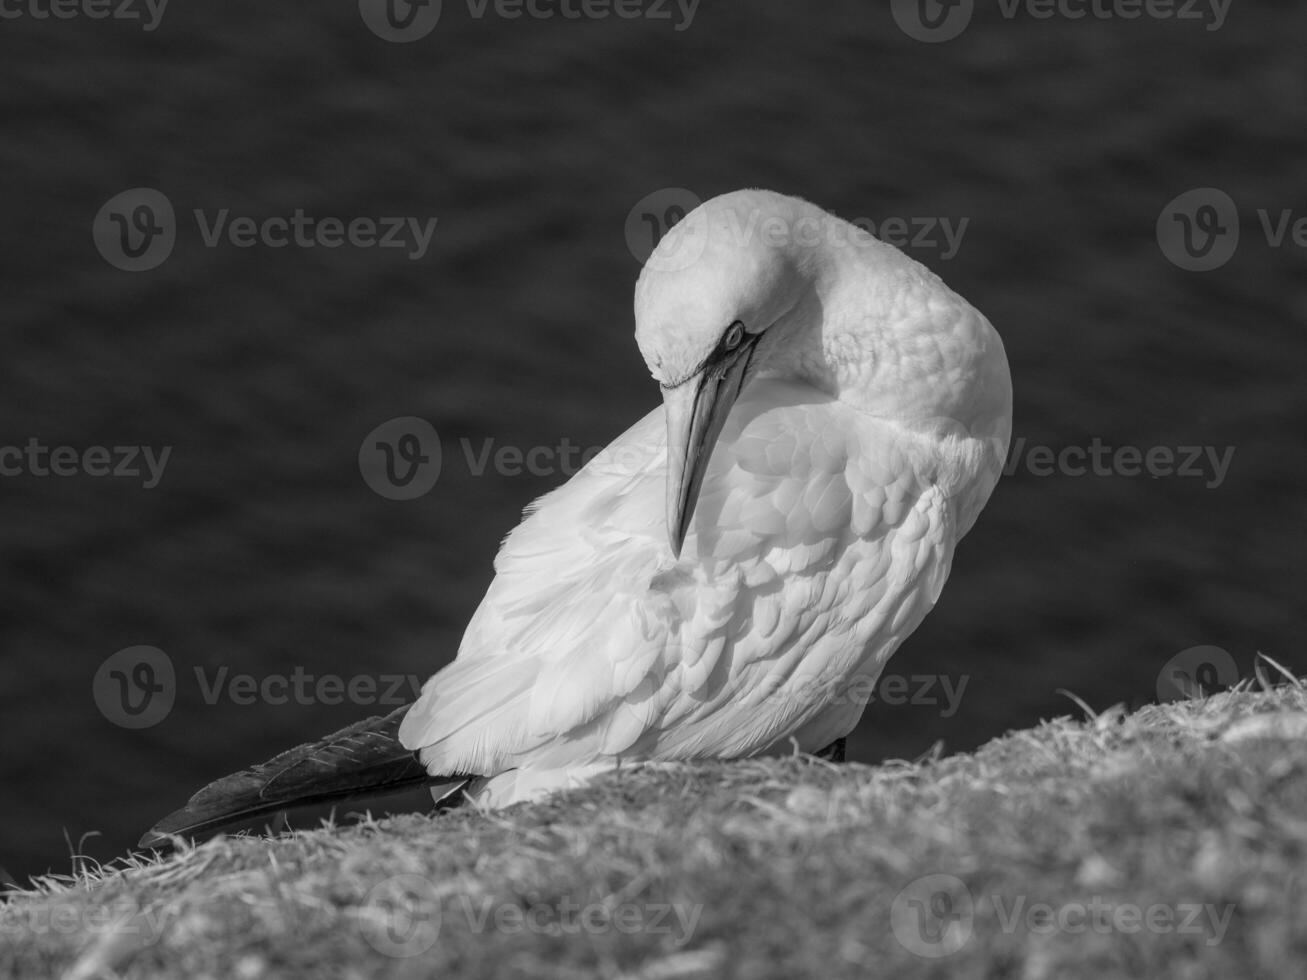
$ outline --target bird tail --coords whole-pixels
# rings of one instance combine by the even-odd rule
[[[228,824],[293,807],[381,794],[423,785],[467,781],[467,776],[430,776],[414,754],[400,745],[397,735],[400,723],[411,705],[404,705],[387,715],[368,718],[318,740],[286,751],[266,762],[219,779],[198,791],[184,807],[166,816],[141,838],[139,847],[155,847],[168,844],[172,835],[193,836],[216,830]]]

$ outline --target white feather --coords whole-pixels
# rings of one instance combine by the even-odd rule
[[[433,774],[479,774],[481,796],[494,804],[526,798],[629,761],[756,755],[793,738],[813,752],[852,729],[863,708],[844,695],[856,679],[870,680],[932,606],[948,573],[956,543],[995,486],[1010,426],[1010,392],[1001,345],[985,320],[928,272],[892,250],[820,255],[819,301],[809,323],[729,281],[738,250],[756,248],[709,239],[708,256],[678,278],[647,269],[637,290],[637,333],[650,364],[667,377],[692,368],[698,354],[695,316],[710,322],[736,303],[792,317],[790,346],[775,345],[763,375],[746,384],[713,451],[680,560],[670,555],[665,524],[667,432],[661,407],[635,424],[565,485],[537,502],[503,544],[490,588],[470,623],[455,662],[432,677],[399,734]],[[704,233],[711,234],[725,211],[755,206],[786,217],[823,211],[767,192],[743,192],[705,204]]]

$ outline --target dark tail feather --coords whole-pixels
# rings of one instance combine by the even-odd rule
[[[196,836],[239,821],[292,807],[380,794],[428,784],[451,782],[459,777],[431,777],[413,753],[401,747],[396,735],[409,704],[389,714],[365,719],[316,741],[289,750],[264,763],[219,779],[197,792],[183,808],[168,815],[142,837],[139,847],[168,845],[170,835]]]

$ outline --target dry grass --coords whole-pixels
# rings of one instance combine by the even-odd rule
[[[542,805],[484,814],[468,810],[395,818],[268,839],[222,838],[168,857],[41,883],[40,890],[12,896],[0,912],[0,968],[19,976],[252,978],[287,975],[335,977],[639,977],[663,980],[693,976],[1202,977],[1299,976],[1307,957],[1307,911],[1301,871],[1307,849],[1307,693],[1295,682],[1144,709],[1126,717],[1119,709],[1082,721],[1060,719],[995,740],[973,754],[875,767],[830,765],[804,758],[658,767],[631,771]]]

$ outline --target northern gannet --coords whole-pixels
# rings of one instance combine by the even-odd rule
[[[622,765],[653,761],[744,758],[791,746],[814,753],[840,742],[862,715],[868,683],[935,604],[949,571],[957,542],[971,527],[999,479],[1011,428],[1011,383],[1002,341],[986,318],[917,261],[804,200],[762,190],[742,190],[710,199],[672,228],[650,256],[635,286],[635,338],[663,401],[566,483],[531,505],[496,557],[496,576],[468,626],[455,660],[429,679],[416,703],[355,725],[210,785],[143,837],[143,845],[290,806],[432,783],[436,799],[460,790],[492,807],[530,799]]]

